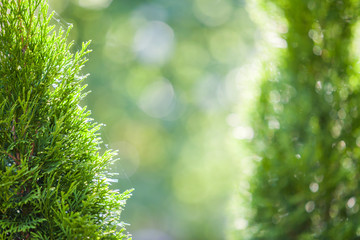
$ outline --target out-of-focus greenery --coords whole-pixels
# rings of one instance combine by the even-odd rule
[[[356,22],[359,11],[359,1],[345,0],[314,1],[310,0],[262,0],[257,2],[277,21],[276,28],[278,35],[273,38],[280,50],[276,51],[275,60],[264,63],[260,95],[253,115],[252,124],[255,134],[251,147],[256,157],[254,174],[251,179],[248,198],[252,209],[249,214],[249,221],[243,220],[241,239],[360,239],[359,216],[359,168],[360,126],[359,103],[360,99],[359,84],[359,52],[353,39],[358,28]]]
[[[154,0],[49,0],[61,25],[75,24],[71,36],[77,44],[92,38],[92,52],[85,71],[91,73],[87,83],[92,91],[84,104],[88,105],[97,121],[108,125],[102,129],[103,140],[113,149],[118,149],[120,159],[110,171],[119,173],[118,181],[112,186],[119,189],[136,188],[123,213],[123,219],[131,225],[127,228],[136,240],[147,239],[225,239],[227,228],[233,228],[227,221],[230,199],[233,193],[238,173],[236,166],[239,150],[236,140],[252,138],[252,129],[239,126],[240,117],[231,111],[239,99],[239,95],[247,81],[242,75],[254,54],[255,25],[250,21],[242,0],[188,0],[176,1]]]

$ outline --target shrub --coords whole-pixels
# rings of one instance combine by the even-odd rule
[[[281,37],[287,42],[286,48],[279,50],[275,70],[269,64],[264,71],[264,78],[261,84],[261,93],[254,112],[253,127],[255,131],[255,137],[251,143],[253,152],[261,159],[255,165],[255,172],[250,183],[252,216],[249,220],[248,231],[253,239],[357,239],[360,235],[360,222],[358,198],[359,194],[360,122],[359,108],[360,94],[359,69],[353,49],[352,44],[359,8],[359,2],[350,0],[315,1],[311,0],[273,0],[260,2],[269,10],[277,9],[283,17],[282,25],[288,25]]]
[[[79,106],[79,102],[84,96],[82,81],[86,77],[79,72],[86,61],[88,43],[83,44],[81,50],[73,54],[69,51],[72,45],[67,43],[69,31],[57,30],[50,23],[53,14],[48,14],[48,7],[45,0],[0,0],[0,172],[0,239],[122,239],[129,238],[120,219],[120,214],[131,191],[120,193],[110,190],[106,175],[106,168],[112,161],[115,152],[110,151],[100,154],[100,139],[98,131],[100,126],[89,118],[89,111]]]

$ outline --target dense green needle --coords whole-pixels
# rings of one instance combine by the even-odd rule
[[[120,218],[126,200],[130,195],[130,190],[123,193],[109,190],[109,184],[106,178],[105,169],[112,161],[115,152],[107,151],[103,154],[99,153],[101,140],[98,132],[100,125],[92,121],[89,117],[90,112],[83,108],[78,107],[79,101],[86,95],[83,91],[85,87],[82,82],[85,77],[80,71],[86,61],[88,43],[83,44],[81,50],[73,54],[69,51],[73,43],[67,44],[68,30],[57,30],[49,23],[52,17],[48,11],[47,0],[0,0],[0,239],[125,239],[129,237]]]

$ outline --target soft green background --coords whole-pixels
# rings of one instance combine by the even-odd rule
[[[123,213],[123,220],[131,224],[128,228],[136,240],[154,239],[158,240],[183,239],[225,239],[230,229],[244,226],[242,222],[233,220],[232,202],[237,193],[238,179],[239,142],[253,137],[252,130],[241,125],[243,117],[238,114],[243,106],[240,100],[247,96],[245,90],[249,80],[245,77],[255,54],[254,41],[257,37],[256,28],[249,18],[243,0],[50,0],[51,9],[56,11],[54,24],[67,28],[70,23],[74,25],[71,36],[75,42],[74,51],[80,48],[81,42],[91,39],[92,52],[84,72],[90,73],[87,83],[92,93],[86,99],[85,103],[92,112],[92,117],[98,122],[106,124],[102,129],[103,146],[118,150],[120,159],[109,172],[119,172],[113,187],[121,189],[136,188]]]

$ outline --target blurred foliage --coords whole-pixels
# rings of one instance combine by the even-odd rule
[[[239,92],[246,83],[246,79],[241,78],[244,67],[254,55],[255,25],[250,21],[242,0],[185,0],[181,1],[149,0],[128,1],[124,0],[50,0],[50,4],[55,11],[58,22],[65,27],[70,23],[74,23],[74,30],[71,36],[77,45],[91,38],[93,51],[85,71],[91,73],[87,82],[92,92],[87,98],[85,103],[93,112],[92,116],[98,121],[108,125],[101,130],[103,138],[110,148],[119,150],[120,159],[110,171],[119,173],[118,180],[112,187],[122,190],[134,187],[135,191],[123,214],[123,219],[132,225],[126,228],[137,239],[224,239],[228,228],[232,228],[226,219],[237,176],[236,162],[239,152],[236,140],[251,137],[252,129],[239,127],[239,115],[230,112],[239,99]]]
[[[270,61],[266,61],[263,65],[260,93],[251,124],[256,134],[250,144],[254,154],[254,174],[251,179],[248,197],[252,211],[247,212],[249,219],[241,219],[239,239],[360,239],[358,195],[359,191],[360,118],[358,104],[360,100],[359,78],[358,47],[353,40],[358,31],[356,22],[359,11],[359,2],[350,0],[331,0],[325,1],[303,0],[258,0],[258,5],[267,12],[274,23],[272,43],[279,50],[270,52],[276,56]],[[254,16],[262,24],[266,22],[262,10],[254,9]]]

